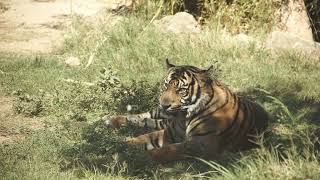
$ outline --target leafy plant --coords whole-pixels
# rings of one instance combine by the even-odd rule
[[[97,84],[100,87],[105,91],[110,89],[115,88],[120,86],[120,81],[117,75],[117,73],[110,68],[103,68],[100,72],[98,77]]]
[[[40,114],[44,109],[43,101],[42,99],[43,95],[37,96],[32,96],[28,94],[21,90],[18,90],[13,93],[17,98],[13,106],[16,113],[17,112],[19,114],[23,114],[23,115],[31,117],[35,116],[39,116]]]

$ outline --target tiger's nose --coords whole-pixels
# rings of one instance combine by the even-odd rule
[[[161,104],[161,108],[164,110],[166,110],[171,107],[170,103],[169,105],[165,104]]]

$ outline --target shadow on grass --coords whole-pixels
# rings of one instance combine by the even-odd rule
[[[162,178],[172,178],[174,177],[179,178],[183,174],[193,175],[205,172],[209,170],[207,165],[194,159],[188,159],[180,161],[168,163],[163,165],[158,164],[152,160],[146,153],[143,147],[132,147],[125,144],[124,141],[126,136],[136,136],[150,130],[141,128],[139,129],[130,125],[125,126],[118,130],[112,130],[106,127],[103,121],[100,120],[84,128],[82,132],[82,142],[75,144],[72,148],[68,149],[63,152],[65,161],[61,162],[61,170],[83,169],[104,174],[113,176],[118,175],[126,177],[149,178],[153,177]],[[230,156],[222,156],[215,160],[221,162],[219,163],[231,162]],[[82,173],[78,173],[80,178]]]
[[[134,130],[129,127],[124,127],[118,131],[107,128],[102,120],[100,120],[83,128],[81,135],[81,140],[71,148],[64,151],[64,154],[66,161],[61,164],[62,170],[67,170],[77,168],[83,168],[95,172],[97,171],[104,174],[109,175],[123,175],[138,176],[143,169],[147,169],[147,166],[150,166],[150,162],[146,162],[147,158],[144,154],[140,153],[139,149],[127,146],[124,142],[126,136],[132,134]]]
[[[272,91],[268,91],[259,88],[249,89],[239,93],[240,95],[259,103],[259,104],[263,105],[270,114],[271,118],[271,122],[276,122],[279,117],[279,111],[284,110],[280,108],[287,108],[288,112],[286,113],[291,113],[294,119],[290,120],[296,120],[296,123],[306,123],[310,124],[319,125],[320,123],[320,102],[313,99],[307,98],[301,99],[297,94],[301,89],[301,85],[296,83],[292,87],[291,91],[285,92],[276,90],[275,87],[278,87],[282,85],[274,84],[274,87],[268,87],[265,89],[269,89]],[[281,122],[283,123],[290,123],[289,119]],[[273,101],[277,100],[278,102]]]
[[[239,94],[248,98],[264,106],[270,116],[270,125],[264,136],[264,142],[261,144],[270,150],[276,148],[277,152],[282,155],[278,157],[285,157],[286,152],[290,149],[294,147],[297,152],[302,154],[304,150],[308,149],[311,152],[316,152],[320,150],[320,146],[319,142],[320,136],[320,102],[313,99],[306,98],[302,99],[296,94],[301,90],[301,84],[293,83],[291,91],[284,92],[278,91],[274,87],[282,86],[279,84],[274,84],[266,88],[273,91],[269,92],[258,88],[253,89],[249,89]]]

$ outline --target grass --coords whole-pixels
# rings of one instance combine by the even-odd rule
[[[291,52],[273,56],[267,51],[254,44],[240,44],[232,40],[227,40],[220,35],[220,30],[214,29],[195,38],[181,37],[160,33],[152,26],[145,28],[149,22],[139,14],[131,14],[112,27],[107,23],[101,23],[96,27],[83,23],[80,18],[75,20],[64,47],[53,54],[39,55],[0,54],[0,86],[5,93],[16,98],[15,104],[16,112],[29,117],[41,117],[45,128],[31,132],[25,140],[6,144],[0,144],[0,173],[3,179],[102,179],[106,178],[115,179],[168,179],[190,179],[194,178],[231,179],[320,179],[317,137],[317,128],[319,121],[320,89],[320,63],[307,57]],[[146,111],[157,103],[158,83],[166,72],[164,59],[168,57],[175,64],[189,64],[204,68],[214,64],[218,70],[217,78],[240,94],[258,102],[266,108],[272,117],[272,122],[265,136],[261,137],[260,148],[236,154],[225,154],[213,161],[192,159],[163,165],[158,165],[150,161],[148,157],[137,148],[128,147],[122,143],[125,137],[139,134],[142,130],[136,129],[128,125],[117,131],[107,129],[99,118],[105,115],[126,113],[126,104],[134,105],[134,112]],[[66,67],[63,60],[70,55],[78,56],[83,64],[79,67]],[[85,65],[95,48],[93,63],[86,69]],[[64,79],[72,79],[76,81],[94,83],[90,86],[83,83],[73,83],[64,81]]]

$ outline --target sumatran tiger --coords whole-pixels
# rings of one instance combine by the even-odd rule
[[[106,124],[114,128],[118,128],[125,123],[130,122],[138,126],[145,127],[150,127],[156,129],[157,131],[127,139],[127,144],[132,145],[143,145],[152,159],[161,163],[184,158],[188,156],[215,157],[225,151],[234,152],[251,148],[256,145],[254,142],[256,135],[266,129],[268,122],[268,114],[261,106],[247,99],[238,96],[210,75],[211,67],[207,69],[202,69],[192,66],[178,66],[171,64],[167,58],[166,62],[168,71],[162,85],[159,101],[159,107],[151,111],[135,115],[117,116],[106,120]]]

